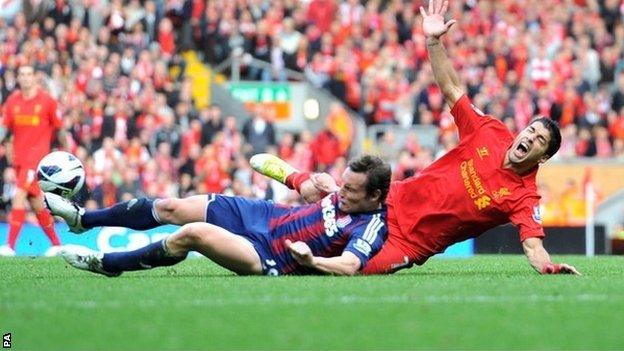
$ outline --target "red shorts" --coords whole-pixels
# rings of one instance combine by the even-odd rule
[[[376,274],[388,274],[393,273],[401,269],[412,267],[414,263],[409,254],[410,251],[407,248],[408,243],[405,243],[393,210],[392,206],[388,203],[388,214],[386,223],[388,228],[388,239],[383,245],[381,249],[365,266],[359,273],[367,275]]]
[[[35,168],[20,166],[14,166],[17,178],[17,188],[21,189],[25,191],[32,196],[38,196],[41,192],[36,177],[36,170]]]

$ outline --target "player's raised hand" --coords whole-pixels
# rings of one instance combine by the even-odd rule
[[[449,30],[452,25],[456,23],[456,20],[452,19],[445,23],[444,19],[444,15],[448,9],[448,0],[429,0],[428,10],[427,11],[422,7],[420,7],[420,12],[423,18],[423,31],[426,37],[438,38]]]
[[[290,240],[286,239],[285,244],[291,254],[296,261],[300,264],[306,266],[312,266],[314,257],[310,248],[306,243],[301,241],[293,242]]]

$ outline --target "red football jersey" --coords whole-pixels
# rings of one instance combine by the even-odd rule
[[[16,166],[21,166],[29,168],[34,168],[43,156],[50,152],[50,149],[54,131],[61,127],[62,122],[57,107],[57,102],[47,93],[40,89],[32,99],[25,99],[20,91],[16,91],[9,96],[4,106],[3,117],[4,115],[4,124],[13,134],[13,164]]]
[[[506,153],[514,138],[502,122],[484,114],[472,105],[468,97],[464,94],[451,110],[459,131],[460,141],[458,146],[436,161],[416,176],[399,182],[392,182],[387,202],[395,209],[389,212],[389,219],[394,214],[400,230],[390,232],[388,236],[399,235],[406,247],[411,262],[421,264],[434,254],[444,251],[449,245],[477,236],[489,229],[510,221],[520,228],[520,240],[544,236],[539,211],[539,198],[535,181],[537,168],[523,176],[502,167]]]

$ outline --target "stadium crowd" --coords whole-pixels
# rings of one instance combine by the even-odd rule
[[[243,67],[247,79],[284,80],[286,69],[302,72],[315,86],[326,88],[371,124],[436,124],[440,130],[440,150],[423,149],[414,137],[386,156],[395,160],[395,180],[414,174],[457,143],[455,128],[426,62],[427,54],[417,9],[424,1],[336,0],[241,0],[237,1],[171,0],[71,0],[39,1],[36,6],[27,0],[0,10],[0,94],[3,102],[16,85],[16,67],[26,62],[36,65],[40,81],[58,101],[67,129],[71,131],[71,149],[85,164],[92,196],[89,207],[102,207],[136,195],[162,197],[214,192],[296,201],[294,195],[284,192],[250,170],[247,160],[252,153],[268,151],[276,153],[302,170],[324,169],[337,176],[343,171],[349,144],[332,125],[315,136],[307,132],[284,135],[277,141],[270,111],[258,106],[249,121],[239,121],[233,116],[224,116],[218,104],[198,109],[191,95],[192,77],[185,76],[184,50],[196,50],[208,64],[218,64],[232,55],[269,61],[271,68]],[[624,159],[624,0],[474,1],[451,1],[451,11],[462,30],[450,32],[448,49],[476,105],[495,116],[501,116],[512,131],[524,128],[532,115],[539,113],[559,121],[565,138],[558,158],[582,156]],[[6,158],[11,152],[3,145],[0,150],[4,200],[10,199],[14,176]],[[336,108],[331,114],[344,115],[346,111]]]

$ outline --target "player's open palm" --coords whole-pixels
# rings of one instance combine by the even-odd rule
[[[420,7],[420,12],[423,18],[423,31],[426,37],[438,38],[449,30],[452,25],[456,23],[456,20],[452,19],[445,23],[444,16],[448,8],[448,0],[429,0],[428,10],[427,11],[422,7]]]

